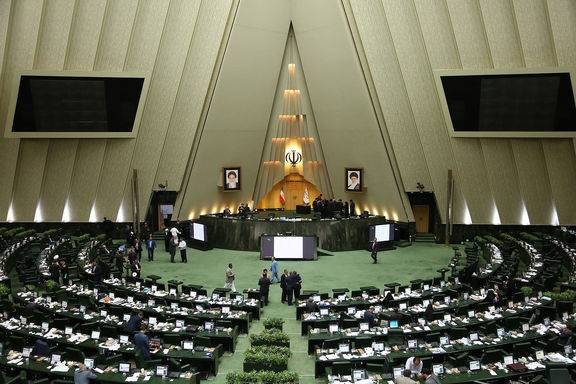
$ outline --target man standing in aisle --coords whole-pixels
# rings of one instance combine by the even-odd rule
[[[184,239],[182,238],[179,243],[178,246],[178,247],[180,251],[181,259],[182,263],[187,263],[187,256],[186,251],[187,253],[187,245]]]
[[[268,276],[268,274],[266,269],[264,269],[261,277],[260,278],[258,283],[260,292],[261,299],[264,303],[264,305],[268,305],[269,297],[269,289],[271,282]]]
[[[148,261],[153,261],[154,257],[154,251],[156,247],[156,243],[151,234],[150,233],[149,238],[146,242],[146,246],[148,254]]]
[[[278,263],[274,256],[272,256],[271,273],[272,274],[271,279],[271,283],[278,283],[280,280],[278,276]]]
[[[371,251],[371,257],[373,260],[373,264],[375,264],[377,263],[377,259],[378,247],[376,236],[371,243],[370,247]]]
[[[280,286],[282,291],[281,298],[281,302],[284,303],[287,301],[287,283],[286,281],[289,276],[288,274],[288,270],[286,269],[284,269],[283,273],[280,280]]]
[[[236,291],[235,284],[235,270],[234,272],[232,263],[230,263],[226,271],[225,276],[225,284],[224,288],[229,288],[234,292]]]

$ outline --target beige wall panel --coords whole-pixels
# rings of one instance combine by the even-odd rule
[[[45,0],[44,13],[42,17],[42,24],[40,29],[35,61],[35,68],[40,69],[45,69],[62,70],[64,65],[66,54],[68,39],[71,25],[75,2],[74,0]]]
[[[386,126],[406,191],[416,191],[416,182],[421,182],[432,191],[434,187],[431,181],[419,135],[414,119],[412,110],[391,36],[380,0],[352,0],[351,5],[374,82],[381,108],[386,122]]]
[[[141,217],[145,216],[165,137],[173,109],[187,54],[199,10],[200,1],[171,1],[162,35],[153,77],[149,87],[146,107],[143,112],[140,128],[134,153],[131,163],[131,168],[137,169],[139,173],[139,183],[140,193],[139,197]],[[123,206],[126,213],[131,212],[131,186],[128,179],[123,196]]]
[[[74,161],[79,140],[75,139],[61,139],[57,140],[50,140],[50,144],[47,155],[40,201],[42,205],[43,217],[43,221],[57,222],[61,221],[65,204],[71,181],[74,168]]]
[[[137,8],[138,0],[124,0],[120,1],[109,1],[107,5],[96,58],[95,59],[94,69],[100,71],[106,71],[119,72],[123,70],[125,60],[129,42],[132,35],[132,28]]]
[[[15,176],[15,180],[12,204],[15,221],[32,222],[34,219],[35,212],[38,201],[43,178],[43,173],[49,144],[49,140],[41,139],[23,139],[20,144],[20,152],[18,158],[18,164]]]
[[[572,225],[576,224],[576,212],[574,198],[574,191],[576,191],[576,157],[574,153],[574,148],[572,144],[572,140],[564,139],[550,139],[548,140],[542,140],[542,144],[547,167],[547,172],[549,177],[553,199],[560,224],[565,225]]]
[[[555,66],[557,63],[549,21],[546,0],[533,0],[529,1],[517,0],[513,0],[517,23],[525,62],[527,67],[538,67]]]
[[[12,2],[11,0],[4,1],[0,1],[0,73],[2,73],[6,43],[8,38],[7,36],[9,23],[9,19],[11,10]]]
[[[509,140],[493,139],[483,139],[483,147],[484,159],[486,163],[487,179],[490,185],[494,186],[495,194],[495,202],[502,224],[520,224],[523,206],[515,164],[515,160]]]
[[[411,1],[383,0],[384,6],[393,39],[416,122],[432,180],[440,214],[443,222],[445,214],[447,190],[446,183],[446,174],[448,169],[456,170],[444,119],[442,115],[429,61],[426,52],[418,19],[414,5]],[[455,222],[459,222],[462,215],[457,206],[454,214]],[[458,191],[455,196],[459,196]]]
[[[180,217],[184,218],[223,209],[227,205],[235,209],[240,203],[251,200],[258,171],[261,154],[272,107],[290,21],[288,3],[281,0],[241,1],[238,10],[208,115],[180,210]],[[222,166],[242,166],[242,190],[237,192],[220,192],[218,186]]]
[[[437,16],[433,19],[429,16],[435,13],[428,9],[419,10],[419,16],[422,26],[422,30],[431,64],[433,69],[460,68],[491,68],[490,54],[486,42],[480,9],[477,0],[456,1],[448,0],[446,9],[437,3],[423,2],[429,5],[434,4],[436,9],[443,12],[436,12]],[[450,138],[458,171],[457,186],[461,189],[466,206],[460,209],[468,209],[469,217],[465,217],[466,212],[462,212],[460,217],[455,218],[467,223],[469,219],[473,223],[490,223],[491,213],[494,204],[490,184],[486,182],[487,177],[481,144],[478,139],[462,139]],[[441,43],[448,40],[451,44]]]
[[[70,70],[93,70],[94,63],[96,56],[106,5],[106,0],[76,0],[76,10],[72,26],[65,65],[65,69]]]
[[[509,139],[480,139],[489,180],[502,224],[520,224],[522,212],[522,198],[517,178],[511,175],[518,175]],[[524,59],[520,42],[512,0],[480,0],[480,6],[485,27],[487,40],[494,68],[504,68],[525,67]]]
[[[124,67],[124,71],[143,71],[152,76],[154,65],[156,61],[160,41],[169,4],[168,0],[161,1],[143,1],[139,3],[135,19]],[[96,212],[98,219],[105,217],[115,220],[124,193],[125,183],[129,176],[130,163],[137,140],[109,139],[107,145],[106,152],[95,202]]]
[[[70,189],[68,196],[70,215],[70,221],[88,222],[91,210],[94,200],[98,183],[98,175],[100,171],[105,151],[105,139],[92,139],[88,140],[80,140],[77,151],[76,156]]]
[[[576,1],[570,0],[551,0],[547,3],[554,44],[559,66],[576,65]]]
[[[165,141],[153,188],[159,183],[167,183],[170,190],[180,190],[182,179],[198,125],[204,102],[230,10],[233,1],[228,0],[219,2],[203,1],[200,9],[198,18],[183,72],[169,127]]]
[[[34,58],[42,11],[43,2],[34,0],[13,1],[9,21],[6,44],[4,50],[4,56],[0,95],[0,132],[4,132],[7,117],[9,102],[12,91],[16,85],[15,79],[16,71],[33,69]],[[0,220],[5,220],[12,195],[14,179],[18,158],[19,140],[0,137],[0,155],[2,162],[0,168],[0,178],[3,182],[0,191]]]
[[[516,18],[513,5],[511,0],[479,0],[487,40],[490,51],[489,53],[495,68],[504,68],[524,66],[524,61],[516,23]]]
[[[324,154],[335,198],[354,199],[362,210],[366,209],[381,214],[386,212],[387,216],[398,220],[407,221],[407,215],[400,195],[403,185],[397,185],[393,175],[380,130],[363,77],[360,65],[341,4],[328,0],[311,2],[298,0],[293,3],[293,23],[316,122],[322,146],[329,149]],[[345,192],[345,180],[344,173],[346,167],[363,167],[366,192],[361,194]],[[344,137],[354,137],[353,142],[341,139]]]
[[[511,142],[518,174],[518,178],[525,204],[531,224],[551,224],[552,204],[552,199],[546,163],[540,140],[526,139],[512,139]]]
[[[137,3],[136,1],[112,1],[107,4],[94,63],[94,70],[119,72],[123,70],[125,59],[132,30]],[[74,174],[69,195],[71,221],[87,221],[94,203],[99,184],[107,142],[112,140],[91,140],[81,140],[74,170]],[[87,155],[94,156],[87,165],[86,160],[81,157]],[[80,176],[83,181],[83,185],[78,185],[75,180]],[[98,206],[96,212],[98,217]]]
[[[485,37],[485,32],[478,0],[446,0],[450,16],[451,24],[453,28],[453,34],[456,40],[458,52],[461,60],[462,68],[468,69],[479,68],[486,68],[491,66],[490,54]],[[428,35],[428,40],[435,40],[438,36],[432,36]],[[428,53],[432,56],[432,52]]]

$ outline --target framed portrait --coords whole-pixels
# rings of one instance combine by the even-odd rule
[[[241,171],[240,167],[223,167],[223,187],[225,191],[233,191],[241,189]]]
[[[346,168],[345,173],[345,188],[346,192],[361,192],[363,188],[363,169],[359,168]]]

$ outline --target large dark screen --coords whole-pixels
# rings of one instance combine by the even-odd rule
[[[17,101],[12,128],[12,132],[131,132],[133,127],[144,82],[144,78],[90,77],[30,76],[21,76]]]
[[[442,76],[441,79],[448,106],[453,127],[456,132],[477,131],[528,131],[533,132],[576,131],[576,110],[574,100],[574,96],[569,73],[555,73],[551,74],[493,75],[457,76]]]

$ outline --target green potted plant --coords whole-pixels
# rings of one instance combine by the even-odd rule
[[[257,346],[249,349],[245,352],[244,369],[245,372],[254,371],[268,371],[279,372],[287,370],[288,366],[288,360],[291,354],[289,348],[274,346]]]
[[[0,284],[0,299],[6,299],[11,292],[10,288],[8,286],[4,284]]]
[[[524,297],[531,297],[531,296],[533,292],[533,288],[528,286],[524,286],[520,288],[521,292],[523,293]]]
[[[46,289],[49,291],[54,291],[58,289],[59,287],[59,283],[54,280],[51,279],[46,281]]]
[[[275,329],[281,331],[282,331],[284,322],[284,320],[280,318],[268,318],[264,320],[263,324],[265,329],[268,330]]]
[[[250,341],[252,346],[263,346],[261,345],[273,346],[290,347],[290,340],[288,335],[284,333],[277,330],[266,330],[259,334],[254,334],[250,335]]]

